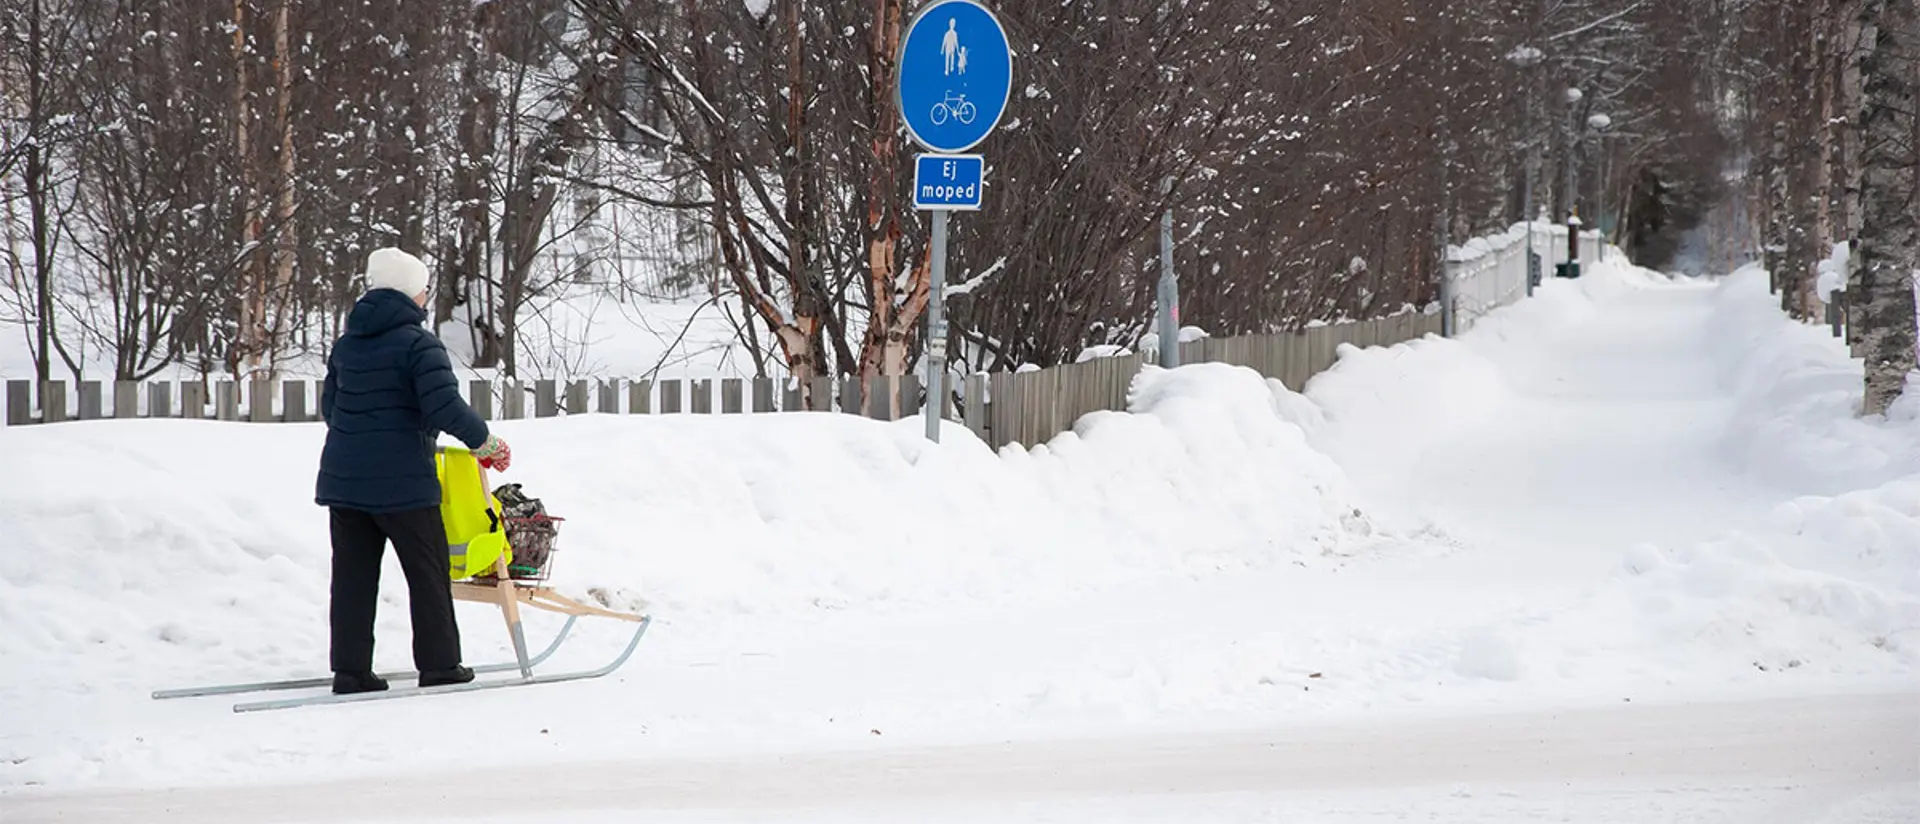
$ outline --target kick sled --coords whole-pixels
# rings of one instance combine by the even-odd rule
[[[515,676],[430,687],[392,687],[387,690],[336,695],[330,693],[237,703],[235,713],[500,689],[598,678],[616,671],[631,657],[652,621],[650,616],[592,606],[563,596],[547,585],[559,519],[546,515],[539,501],[522,496],[517,485],[503,486],[498,493],[488,491],[486,472],[467,450],[449,446],[438,451],[438,465],[442,489],[442,514],[449,534],[451,587],[454,600],[492,604],[502,610],[516,661],[472,666],[475,676],[509,672]],[[537,675],[534,670],[558,650],[582,616],[633,623],[635,629],[617,658],[596,669]],[[155,700],[331,688],[330,676],[157,690],[151,694]],[[521,617],[522,607],[567,615],[565,623],[543,650],[530,654]],[[418,673],[408,670],[378,673],[383,679],[418,679]]]

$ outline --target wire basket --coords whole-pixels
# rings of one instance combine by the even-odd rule
[[[550,577],[553,557],[557,542],[558,524],[566,519],[542,514],[529,516],[503,518],[503,523],[512,551],[512,559],[509,565],[510,579],[517,580],[545,581]]]
[[[511,549],[512,558],[508,565],[509,578],[518,581],[545,581],[550,577],[559,526],[566,519],[548,515],[540,499],[527,496],[520,484],[505,484],[493,491],[502,508],[501,524]],[[482,580],[497,580],[497,576],[488,574]]]

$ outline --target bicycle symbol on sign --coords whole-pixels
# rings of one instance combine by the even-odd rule
[[[977,109],[973,103],[965,101],[964,95],[947,96],[940,102],[934,104],[929,116],[934,125],[943,125],[950,116],[963,124],[971,124],[977,115]]]

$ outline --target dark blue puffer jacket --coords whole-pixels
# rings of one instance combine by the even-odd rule
[[[317,504],[382,513],[438,506],[441,496],[434,460],[437,433],[445,432],[477,450],[489,436],[488,426],[459,395],[457,379],[443,344],[422,325],[428,314],[408,297],[392,289],[374,289],[360,298],[347,318],[346,331],[331,353],[322,392],[321,411],[328,428],[317,480]]]

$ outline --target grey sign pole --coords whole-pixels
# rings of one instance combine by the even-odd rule
[[[1160,231],[1161,253],[1161,270],[1157,291],[1158,313],[1159,356],[1160,366],[1169,369],[1177,368],[1180,363],[1178,324],[1178,288],[1173,261],[1173,216],[1170,200],[1162,216]],[[1171,196],[1172,177],[1163,180],[1163,192]]]
[[[939,443],[939,432],[946,406],[943,380],[945,372],[947,341],[947,327],[944,315],[944,287],[947,251],[948,211],[936,209],[932,216],[930,290],[927,311],[927,363],[926,372],[927,400],[923,407],[926,437],[935,443]]]

